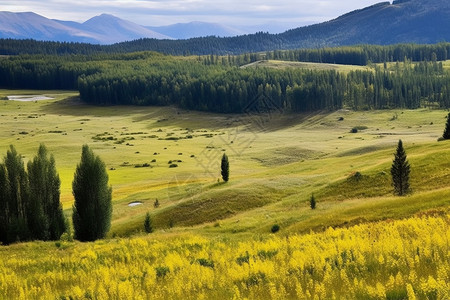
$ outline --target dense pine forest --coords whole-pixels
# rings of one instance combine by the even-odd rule
[[[237,55],[175,56],[153,52],[117,53],[102,52],[85,54],[43,55],[10,55],[0,59],[0,88],[50,89],[79,89],[81,99],[87,103],[107,105],[125,104],[130,105],[176,105],[183,108],[224,113],[241,113],[250,105],[259,105],[258,101],[269,101],[272,107],[295,112],[338,109],[345,107],[356,109],[414,108],[428,105],[444,108],[450,107],[450,73],[444,69],[441,61],[446,59],[450,49],[450,44],[431,45],[362,46],[320,49],[306,49],[252,53]],[[295,68],[280,69],[268,68],[241,68],[245,64],[266,59],[359,65],[370,65],[366,71],[354,70],[347,72],[339,72],[335,70],[314,70]],[[82,44],[68,44],[75,49],[84,49]],[[51,48],[59,43],[46,43]]]

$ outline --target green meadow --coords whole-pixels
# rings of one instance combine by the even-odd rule
[[[113,191],[113,218],[109,237],[129,236],[142,232],[145,213],[150,212],[157,237],[195,233],[207,238],[222,237],[238,240],[267,235],[275,223],[280,226],[280,235],[324,230],[330,226],[340,227],[380,220],[405,218],[414,215],[448,210],[450,202],[450,158],[448,141],[437,142],[443,132],[447,114],[444,110],[419,109],[413,110],[350,111],[344,110],[301,114],[279,111],[273,113],[236,115],[195,112],[172,107],[108,106],[91,106],[80,102],[77,91],[58,91],[0,90],[0,100],[10,95],[44,95],[55,99],[34,102],[0,101],[0,155],[5,155],[9,145],[14,145],[26,162],[34,156],[40,143],[44,143],[55,158],[61,181],[61,198],[66,214],[70,217],[73,200],[71,186],[75,169],[80,159],[82,145],[87,144],[105,161]],[[405,197],[394,197],[391,184],[390,168],[398,139],[403,140],[411,167],[411,194]],[[220,157],[226,152],[230,160],[230,181],[224,184],[220,177]],[[317,198],[317,210],[309,209],[309,199],[312,194]],[[157,198],[161,206],[153,207]],[[128,206],[136,201],[141,205]]]

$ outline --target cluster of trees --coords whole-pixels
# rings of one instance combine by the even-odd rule
[[[381,46],[375,45],[365,45],[341,47],[310,49],[282,50],[276,50],[265,53],[261,58],[279,60],[307,62],[327,63],[357,65],[367,65],[371,63],[375,63],[394,62],[407,60],[419,62],[420,61],[446,61],[450,56],[450,43],[441,43],[433,45],[427,45],[405,44]]]
[[[213,37],[195,38],[187,40],[167,40],[143,39],[106,46],[78,43],[7,39],[0,39],[0,55],[55,55],[59,56],[78,55],[90,55],[128,53],[144,51],[153,51],[173,55],[204,55],[209,59],[211,54],[216,58],[220,55],[227,55],[230,63],[237,64],[242,64],[264,59],[271,59],[310,62],[315,62],[360,65],[366,65],[370,62],[376,63],[402,61],[406,59],[413,61],[433,60],[442,61],[450,58],[450,43],[440,43],[432,45],[402,44],[380,46],[376,45],[360,45],[356,46],[282,50],[280,49],[289,49],[289,47],[283,47],[278,40],[273,41],[267,39],[268,35],[263,33],[231,38],[219,38]]]
[[[0,243],[9,244],[17,241],[38,240],[58,240],[62,234],[67,228],[67,224],[65,219],[60,201],[60,181],[59,176],[56,170],[54,156],[49,156],[45,146],[41,145],[36,156],[33,160],[28,162],[26,171],[22,157],[12,145],[3,160],[3,164],[0,164]]]
[[[317,70],[293,69],[281,70],[262,68],[241,68],[220,66],[207,66],[191,61],[165,64],[163,69],[158,66],[150,66],[137,68],[123,67],[120,72],[106,72],[80,77],[78,83],[81,99],[89,103],[102,104],[164,105],[173,104],[189,109],[226,113],[241,113],[263,95],[271,101],[275,107],[296,112],[313,111],[327,109],[331,110],[347,107],[358,109],[415,108],[426,105],[432,105],[446,108],[450,106],[450,74],[442,69],[442,63],[434,62],[421,62],[415,65],[409,62],[397,63],[394,68],[378,67],[373,71],[352,71],[346,74],[330,70]]]
[[[266,53],[278,57],[291,56],[295,59],[308,59],[317,54],[320,61],[337,59],[346,60],[357,54],[363,54],[380,58],[396,59],[403,55],[419,58],[431,56],[432,60],[413,63],[409,60],[375,67],[371,70],[344,73],[331,70],[310,70],[293,68],[282,70],[266,68],[240,68],[235,65],[257,59],[259,54],[236,56],[175,57],[151,52],[144,52],[124,54],[108,54],[60,56],[22,56],[0,59],[0,87],[9,88],[53,89],[78,89],[82,100],[92,104],[177,105],[183,108],[224,113],[240,113],[264,95],[276,108],[300,112],[347,107],[356,109],[412,108],[428,105],[445,108],[450,107],[450,72],[446,71],[437,58],[444,58],[446,51],[445,44],[430,46],[413,46],[400,48],[375,46],[313,50],[303,50]]]
[[[266,52],[267,58],[276,59],[319,62],[354,64],[367,64],[367,62],[379,62],[400,61],[406,58],[413,61],[430,60],[434,57],[438,60],[446,60],[450,55],[450,43],[441,43],[434,45],[401,44],[384,46],[364,45],[352,47],[320,48],[316,45],[324,44],[317,40],[312,43],[306,43],[300,41],[295,30],[282,34],[274,35],[262,32],[234,37],[216,37],[212,36],[182,40],[172,40],[142,39],[110,45],[95,45],[83,43],[40,41],[30,40],[0,39],[0,55],[40,54],[53,55],[68,55],[75,54],[90,55],[102,53],[126,53],[142,51],[153,51],[173,55],[241,55],[247,53]],[[305,46],[313,49],[292,50]],[[284,52],[280,49],[291,49]]]
[[[41,144],[35,158],[28,162],[26,171],[22,157],[12,145],[8,151],[0,167],[0,244],[8,244],[20,241],[37,240],[58,240],[64,232],[69,231],[68,222],[64,215],[60,199],[60,180],[56,169],[53,155],[49,155],[45,146]],[[73,184],[73,193],[75,200],[73,207],[73,221],[75,238],[81,241],[91,241],[105,237],[110,227],[112,210],[111,196],[112,192],[111,188],[108,184],[108,177],[105,166],[101,159],[97,156],[85,145],[82,150],[81,162],[77,167]]]

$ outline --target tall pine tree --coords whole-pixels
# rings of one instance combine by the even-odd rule
[[[77,167],[72,185],[75,202],[73,206],[73,222],[75,233],[75,238],[81,241],[93,241],[105,237],[110,228],[112,212],[112,189],[108,184],[108,177],[105,166],[100,157],[95,155],[91,149],[86,144],[82,148],[82,152],[80,164]]]
[[[447,120],[445,128],[443,135],[443,138],[447,140],[448,139],[450,139],[450,112],[447,117]]]
[[[222,157],[221,164],[221,171],[222,179],[226,182],[228,182],[229,178],[229,163],[227,155],[224,153]]]
[[[153,228],[151,218],[149,213],[147,212],[144,222],[144,228],[146,233],[151,233],[153,232]]]
[[[23,160],[21,155],[17,153],[16,149],[11,145],[4,159],[4,164],[6,171],[7,177],[6,181],[9,186],[8,190],[5,195],[6,199],[5,205],[7,210],[7,231],[5,240],[3,242],[6,244],[18,241],[24,241],[30,238],[27,221],[27,212],[29,205],[29,189],[28,178],[25,169]]]
[[[406,194],[410,191],[409,179],[410,171],[410,166],[407,160],[405,149],[404,151],[402,140],[399,140],[398,144],[393,163],[391,169],[392,180],[394,189],[394,193],[397,195],[402,196]]]
[[[55,161],[53,155],[49,157],[45,146],[41,144],[38,150],[38,154],[33,160],[28,163],[28,172],[30,191],[30,207],[28,217],[28,222],[33,238],[44,240],[58,240],[66,228],[65,219],[63,213],[62,206],[60,202],[60,179],[56,170]]]
[[[4,244],[8,243],[7,237],[9,226],[9,207],[8,198],[10,194],[9,189],[9,182],[6,167],[2,164],[0,164],[0,244]]]

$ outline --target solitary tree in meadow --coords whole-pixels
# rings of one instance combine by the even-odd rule
[[[88,146],[84,145],[82,148],[82,152],[80,164],[77,167],[72,185],[73,189],[73,193],[75,200],[73,207],[73,222],[75,234],[75,238],[81,241],[93,241],[105,237],[110,228],[112,211],[112,189],[108,184],[108,177],[105,165],[98,155],[97,157]]]
[[[406,194],[410,191],[409,179],[410,171],[410,166],[407,160],[407,157],[401,140],[399,140],[398,144],[393,163],[391,169],[392,180],[394,189],[394,193],[397,195],[402,196]]]
[[[27,166],[30,191],[30,196],[28,214],[28,222],[33,238],[43,240],[58,240],[66,228],[65,220],[62,207],[60,200],[60,179],[56,169],[55,162],[53,155],[48,156],[47,148],[41,144],[35,157],[32,161],[29,161]]]
[[[153,231],[152,220],[151,222],[150,214],[147,212],[144,222],[144,228],[146,233],[152,233]]]
[[[316,207],[316,200],[314,196],[314,194],[312,194],[310,200],[310,205],[311,209],[315,209]]]
[[[222,157],[221,164],[221,171],[222,179],[226,182],[228,182],[229,178],[229,163],[227,155],[224,153]]]
[[[443,138],[447,140],[448,139],[450,139],[450,112],[447,117],[447,120],[445,128],[443,135]]]

